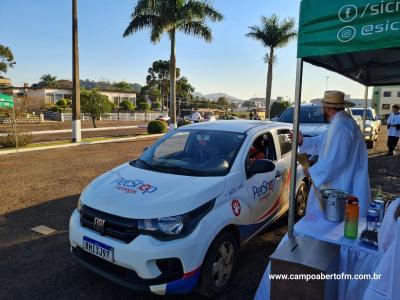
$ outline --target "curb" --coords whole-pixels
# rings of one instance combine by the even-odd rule
[[[81,146],[88,145],[103,144],[110,143],[123,142],[139,140],[147,139],[156,138],[164,136],[164,134],[155,134],[151,135],[141,136],[126,138],[121,138],[99,141],[88,142],[74,143],[62,145],[48,146],[47,146],[32,148],[23,148],[18,150],[18,153],[31,152],[36,151],[47,150],[64,148]],[[10,150],[6,150],[0,151],[0,156],[2,155],[13,154],[17,153],[17,149],[14,149]]]

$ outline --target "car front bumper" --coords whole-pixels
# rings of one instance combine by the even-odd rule
[[[213,231],[206,222],[200,222],[194,231],[188,236],[184,238],[170,241],[160,241],[148,235],[140,235],[131,242],[127,243],[107,236],[103,236],[96,232],[88,228],[80,226],[80,213],[75,209],[71,217],[69,227],[69,235],[72,253],[82,265],[103,277],[116,283],[132,289],[144,292],[150,292],[161,295],[172,294],[182,294],[189,293],[196,287],[200,273],[201,265],[208,247],[207,239],[204,237],[205,233]],[[104,260],[90,253],[83,250],[83,237],[85,236],[114,248],[114,259],[113,263]],[[180,273],[163,273],[156,263],[160,260],[167,260],[169,259],[178,259],[182,267]]]

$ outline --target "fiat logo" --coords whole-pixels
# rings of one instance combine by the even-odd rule
[[[93,224],[94,228],[94,230],[100,232],[102,234],[104,234],[105,222],[105,220],[101,219],[96,217],[94,220]]]

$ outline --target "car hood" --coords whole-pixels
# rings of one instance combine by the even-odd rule
[[[186,213],[195,209],[223,193],[225,184],[225,177],[194,177],[155,172],[137,168],[126,163],[102,175],[94,180],[82,193],[81,200],[83,204],[104,212],[128,218],[144,219],[166,217],[178,215]]]
[[[303,135],[306,136],[311,137],[316,136],[327,130],[328,130],[330,124],[324,123],[300,123],[300,129]]]

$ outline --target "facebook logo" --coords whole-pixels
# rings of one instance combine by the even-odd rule
[[[347,23],[352,21],[356,18],[358,14],[358,10],[356,6],[354,5],[347,5],[343,7],[342,7],[339,12],[339,19],[343,22]]]

